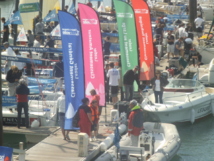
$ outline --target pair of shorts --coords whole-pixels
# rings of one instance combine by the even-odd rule
[[[116,97],[118,94],[118,86],[110,86],[111,93],[111,97]]]
[[[171,44],[167,44],[167,53],[174,53],[174,44],[169,45]]]
[[[65,115],[65,113],[58,112],[60,113],[58,113],[59,119],[59,124],[60,128],[64,129]]]
[[[57,80],[57,84],[56,88],[62,88],[63,83],[63,79],[65,78],[62,77],[56,78]]]
[[[97,124],[93,123],[95,124],[91,125],[91,131],[97,131]]]

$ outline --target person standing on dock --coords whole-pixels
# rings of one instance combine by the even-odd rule
[[[80,132],[82,133],[86,133],[89,137],[90,139],[91,135],[91,127],[93,124],[92,117],[92,113],[90,107],[88,106],[89,104],[89,99],[87,98],[83,98],[82,101],[83,104],[79,107],[79,120],[78,124],[80,128]]]
[[[134,68],[129,70],[124,74],[123,78],[123,82],[125,89],[125,97],[126,101],[128,101],[132,100],[134,91],[134,81],[136,81],[138,85],[139,88],[139,83],[140,85],[137,72],[139,69],[138,65],[137,67],[136,65]]]
[[[205,22],[201,16],[202,15],[198,15],[194,22],[196,27],[196,30],[198,38],[200,38],[202,35],[204,27],[204,24]]]
[[[8,96],[15,96],[16,88],[20,79],[22,75],[22,71],[21,73],[16,66],[11,66],[11,69],[7,72],[6,79],[8,82]]]
[[[172,34],[173,31],[171,29],[168,33],[167,40],[167,47],[168,59],[169,61],[170,55],[171,54],[173,58],[174,56],[174,42],[175,38]]]
[[[99,121],[99,114],[98,107],[99,109],[98,105],[98,101],[94,99],[95,100],[92,100],[89,107],[90,107],[92,114],[91,112],[91,117],[93,118],[91,118],[93,123],[91,127],[91,132],[94,132],[94,136],[93,140],[96,141],[97,139],[98,132],[99,126],[98,128],[99,124],[98,125]],[[92,133],[91,136],[89,140],[92,141]]]
[[[111,95],[113,104],[115,104],[118,100],[118,87],[120,78],[120,74],[118,70],[115,67],[114,69],[114,64],[112,61],[110,64],[110,68],[107,73],[107,77],[109,78],[109,84],[111,92]]]
[[[17,123],[17,128],[20,128],[21,120],[22,108],[24,108],[25,118],[25,124],[26,128],[30,128],[29,124],[28,107],[28,96],[30,93],[30,91],[25,80],[24,79],[20,79],[19,82],[19,84],[16,89],[17,105],[18,116]]]
[[[62,94],[57,100],[58,115],[59,117],[59,124],[65,141],[66,140],[70,140],[69,135],[69,130],[65,130],[64,128],[65,122],[65,110],[66,112],[65,105],[65,90],[61,91],[63,92],[63,96]]]
[[[16,55],[11,47],[10,47],[8,42],[4,42],[3,44],[5,49],[7,49],[5,51],[7,56],[16,56]],[[5,74],[8,72],[11,66],[11,64],[14,62],[6,60],[4,66],[5,64]]]

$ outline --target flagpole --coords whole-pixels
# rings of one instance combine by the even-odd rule
[[[2,114],[2,96],[0,99],[0,119],[1,117],[0,122],[0,146],[3,146],[3,121],[2,117],[3,119]],[[2,77],[0,73],[0,93],[2,93]],[[0,51],[0,63],[1,61],[1,49]],[[0,32],[1,30],[1,20],[0,22]],[[1,16],[1,7],[0,9],[0,18]],[[2,41],[1,38],[1,34],[0,37],[0,43]]]
[[[13,42],[14,46],[16,46],[17,32],[17,26],[19,25],[15,24],[12,25],[13,24],[11,24],[14,28],[14,33]],[[20,0],[16,0],[15,5],[15,12],[17,12],[18,11],[19,1]]]

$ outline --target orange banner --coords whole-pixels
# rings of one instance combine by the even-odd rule
[[[154,60],[153,43],[152,30],[150,16],[150,11],[148,6],[146,2],[142,0],[131,0],[135,15],[137,31],[139,47],[140,63],[140,80],[152,80],[150,79],[154,77]]]

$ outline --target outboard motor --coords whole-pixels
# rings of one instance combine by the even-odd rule
[[[153,147],[153,138],[152,133],[151,133],[144,131],[139,137],[138,143],[138,147],[144,147],[145,151],[149,151],[150,154],[153,154],[153,150],[154,152]]]

